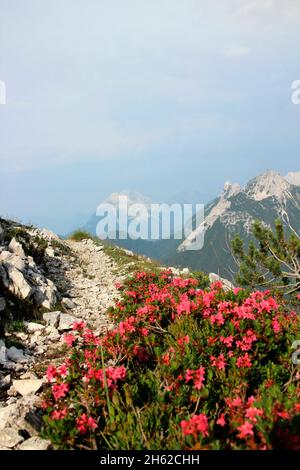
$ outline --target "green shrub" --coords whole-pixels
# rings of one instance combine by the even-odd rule
[[[74,231],[70,236],[69,239],[73,241],[77,241],[77,242],[81,241],[85,239],[93,239],[92,235],[87,232],[80,230],[76,230],[78,231]]]

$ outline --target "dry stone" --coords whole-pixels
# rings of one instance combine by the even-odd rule
[[[71,315],[62,313],[61,315],[60,313],[60,319],[58,329],[60,331],[66,331],[72,329],[72,326],[74,322],[78,320],[77,318]]]
[[[50,449],[51,447],[51,442],[48,440],[43,439],[37,436],[33,436],[20,444],[18,447],[18,449],[23,451],[28,450],[37,450],[41,451]]]
[[[51,312],[47,312],[43,314],[43,319],[46,323],[46,324],[56,328],[58,326],[61,313],[60,311],[55,311]]]
[[[8,448],[12,448],[21,443],[24,439],[16,430],[11,428],[7,428],[0,431],[0,446],[6,447]]]
[[[24,351],[13,346],[6,350],[8,360],[19,363],[26,363],[31,358],[28,356],[24,355]]]
[[[13,380],[13,387],[20,395],[24,396],[38,392],[41,388],[43,384],[43,381],[38,379],[27,379],[23,380]]]

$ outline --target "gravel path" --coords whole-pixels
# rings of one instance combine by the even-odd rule
[[[122,282],[123,278],[121,274],[114,274],[118,269],[117,265],[105,254],[102,247],[95,245],[92,240],[85,240],[81,242],[76,242],[68,241],[67,244],[75,255],[75,259],[63,273],[65,280],[68,284],[66,293],[77,306],[71,310],[73,315],[90,323],[92,328],[98,332],[102,332],[109,327],[111,323],[106,314],[107,308],[114,304],[114,299],[118,297],[118,292],[115,287],[115,282]]]
[[[95,332],[102,334],[114,326],[106,314],[107,308],[112,305],[119,294],[115,286],[115,282],[122,282],[125,276],[121,274],[116,263],[103,251],[103,247],[96,244],[91,240],[84,240],[80,242],[61,241],[62,246],[69,249],[69,253],[57,255],[53,249],[48,250],[47,271],[47,277],[52,280],[62,295],[60,311],[48,312],[44,315],[44,324],[32,322],[26,325],[25,331],[14,333],[15,338],[22,342],[24,350],[17,349],[15,362],[6,362],[0,375],[0,450],[48,449],[51,443],[39,438],[40,419],[36,412],[45,379],[43,376],[48,365],[61,363],[64,359],[66,354],[63,338],[63,334],[71,330],[73,321],[77,319],[86,321]],[[47,324],[46,315],[59,318],[56,323]],[[5,351],[10,351],[3,342],[0,346]]]

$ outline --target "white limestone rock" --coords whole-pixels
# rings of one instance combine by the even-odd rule
[[[25,258],[25,253],[22,244],[14,238],[11,240],[8,247],[10,251],[19,257],[24,258]]]
[[[24,380],[13,380],[13,387],[15,391],[19,394],[23,396],[34,394],[40,390],[43,384],[43,381],[39,379],[26,379]]]
[[[23,442],[18,446],[18,450],[26,451],[29,450],[37,450],[41,451],[50,449],[51,447],[51,441],[43,439],[37,436],[33,436]]]
[[[18,431],[12,428],[8,428],[0,431],[0,446],[9,448],[13,448],[14,447],[23,441],[24,439],[18,432]]]
[[[46,324],[55,328],[58,326],[61,313],[60,311],[55,311],[51,312],[47,312],[43,314],[43,319],[46,323]]]
[[[30,322],[25,322],[25,327],[26,329],[29,333],[33,333],[42,331],[45,327],[45,326],[38,323]]]
[[[74,322],[78,320],[77,318],[71,315],[62,313],[60,315],[60,319],[58,329],[60,331],[66,331],[72,329],[72,326]]]

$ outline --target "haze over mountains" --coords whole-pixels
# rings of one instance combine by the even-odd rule
[[[185,241],[172,238],[168,240],[117,239],[111,241],[118,245],[142,254],[159,260],[170,265],[187,266],[195,270],[203,270],[209,272],[216,272],[231,279],[236,268],[230,249],[230,241],[238,232],[246,242],[251,239],[251,229],[256,218],[262,221],[267,225],[272,227],[276,218],[282,219],[286,227],[290,224],[296,231],[300,231],[300,172],[290,172],[284,177],[277,172],[269,170],[251,180],[243,187],[226,181],[221,195],[205,205],[205,219],[191,234]],[[127,195],[129,204],[140,203],[149,208],[151,203],[150,199],[137,192],[112,193],[105,201],[116,205],[120,195]],[[101,219],[94,214],[83,228],[95,235],[97,224]],[[201,250],[189,251],[191,244],[196,237],[204,234],[204,245]]]

